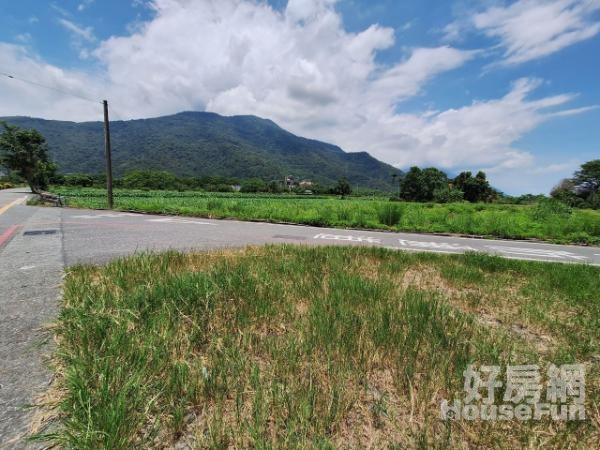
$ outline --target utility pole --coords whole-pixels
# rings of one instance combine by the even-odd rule
[[[113,190],[112,167],[111,142],[110,137],[109,117],[108,112],[108,104],[107,100],[103,100],[104,112],[104,127],[105,147],[106,169],[107,195],[107,205],[109,210],[113,210]]]

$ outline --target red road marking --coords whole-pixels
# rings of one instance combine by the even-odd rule
[[[0,247],[2,247],[5,243],[9,241],[9,240],[14,234],[17,230],[19,226],[17,225],[11,225],[5,232],[0,235]]]

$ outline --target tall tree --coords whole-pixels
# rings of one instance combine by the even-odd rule
[[[434,197],[434,192],[448,186],[448,179],[445,173],[435,168],[427,168],[422,170],[417,167],[411,167],[402,180],[400,186],[402,198],[409,201],[432,201]]]
[[[13,171],[27,182],[32,192],[38,193],[47,188],[49,180],[56,172],[56,165],[50,161],[45,138],[36,129],[25,130],[15,126],[9,126],[3,122],[4,131],[0,136],[0,164]]]
[[[349,182],[346,178],[343,178],[338,180],[337,184],[334,189],[335,193],[339,195],[343,198],[347,195],[350,195],[352,192],[352,188]]]
[[[473,177],[470,171],[460,173],[453,181],[454,188],[461,190],[464,194],[464,199],[470,202],[490,201],[493,198],[495,191],[490,185],[484,172],[480,171]]]
[[[590,196],[600,192],[600,159],[597,159],[584,163],[581,167],[574,175],[573,182],[575,184],[577,192],[585,196]]]

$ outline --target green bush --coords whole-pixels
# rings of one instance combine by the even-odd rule
[[[126,188],[139,189],[154,189],[158,190],[167,189],[179,189],[181,184],[177,177],[171,173],[164,171],[140,170],[136,170],[126,174],[121,181],[122,186]]]
[[[87,187],[92,187],[94,184],[94,178],[88,175],[82,174],[67,174],[62,177],[62,181],[64,185],[68,186]]]
[[[572,208],[568,205],[558,200],[551,198],[547,198],[539,201],[532,211],[532,217],[536,220],[545,220],[551,217],[556,216],[569,217],[572,213]]]
[[[393,226],[397,225],[400,221],[402,214],[400,207],[397,205],[392,203],[388,203],[381,206],[378,210],[378,218],[379,222],[385,225],[389,226]]]
[[[247,193],[266,192],[268,188],[266,183],[261,179],[257,178],[253,178],[244,181],[241,186],[240,192]]]
[[[447,187],[443,187],[445,188],[435,189],[433,196],[433,200],[438,203],[453,203],[460,202],[464,200],[464,194],[461,190]]]

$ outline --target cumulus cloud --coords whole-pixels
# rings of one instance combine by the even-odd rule
[[[600,9],[600,0],[519,0],[511,4],[500,6],[493,6],[447,25],[444,30],[448,40],[456,40],[466,31],[472,28],[498,41],[504,52],[504,64],[518,64],[544,57],[577,43],[593,37],[600,32],[600,21],[593,19],[593,14]]]
[[[509,92],[503,98],[475,102],[465,107],[438,112],[427,112],[421,115],[397,113],[378,118],[355,129],[349,129],[337,138],[351,148],[361,143],[377,156],[400,167],[405,167],[412,164],[423,165],[433,165],[446,168],[469,167],[484,168],[492,173],[510,169],[532,166],[533,156],[514,147],[515,142],[542,123],[554,117],[558,113],[555,109],[573,99],[574,95],[558,95],[532,100],[527,97],[541,84],[539,79],[521,79],[514,83]],[[565,115],[578,110],[561,109],[560,113]],[[378,130],[370,133],[369,129]],[[373,140],[369,146],[368,139]]]
[[[102,116],[101,105],[81,98],[100,99],[103,88],[97,80],[82,72],[67,70],[49,64],[33,55],[24,46],[0,43],[0,67],[3,71],[11,69],[11,73],[18,79],[9,79],[5,77],[0,77],[0,95],[2,99],[0,106],[0,116],[15,116],[20,115],[56,119],[62,119],[78,121],[93,120],[101,120]],[[53,89],[42,88],[38,85],[48,86]],[[65,95],[70,92],[74,95]]]
[[[99,42],[92,54],[105,71],[101,76],[66,70],[48,64],[22,47],[0,44],[0,67],[18,67],[18,74],[27,75],[33,81],[100,100],[107,97],[117,118],[136,118],[162,115],[187,110],[208,110],[223,114],[253,114],[271,119],[294,133],[335,143],[350,151],[366,151],[387,162],[403,168],[412,164],[433,165],[449,169],[475,167],[500,172],[532,165],[533,155],[514,147],[515,142],[543,122],[557,116],[584,112],[563,107],[573,95],[558,95],[532,100],[529,95],[539,86],[540,80],[524,79],[515,82],[504,97],[477,101],[461,108],[412,114],[399,112],[403,101],[421,93],[436,75],[458,68],[477,56],[476,52],[445,46],[410,49],[396,64],[381,66],[376,59],[377,53],[395,44],[393,29],[373,25],[357,33],[346,32],[333,0],[291,0],[283,11],[275,10],[263,2],[247,0],[155,0],[149,4],[153,10],[153,19],[139,25],[131,34]],[[2,80],[0,84],[0,116],[21,114],[73,120],[99,120],[101,111],[96,105],[12,80]]]
[[[131,36],[111,39],[101,44],[96,54],[106,65],[109,76],[116,86],[126,81],[130,101],[121,107],[129,114],[142,110],[149,115],[188,109],[207,109],[226,114],[255,114],[271,118],[296,132],[315,135],[318,130],[360,125],[371,118],[392,114],[397,103],[420,92],[426,82],[439,73],[459,67],[472,57],[474,53],[444,46],[435,48],[416,48],[409,52],[405,59],[390,67],[381,67],[376,62],[376,53],[393,45],[395,37],[392,29],[374,25],[359,33],[346,32],[332,0],[291,0],[284,12],[277,12],[264,3],[244,1],[207,1],[157,0],[153,4],[157,16]]]

